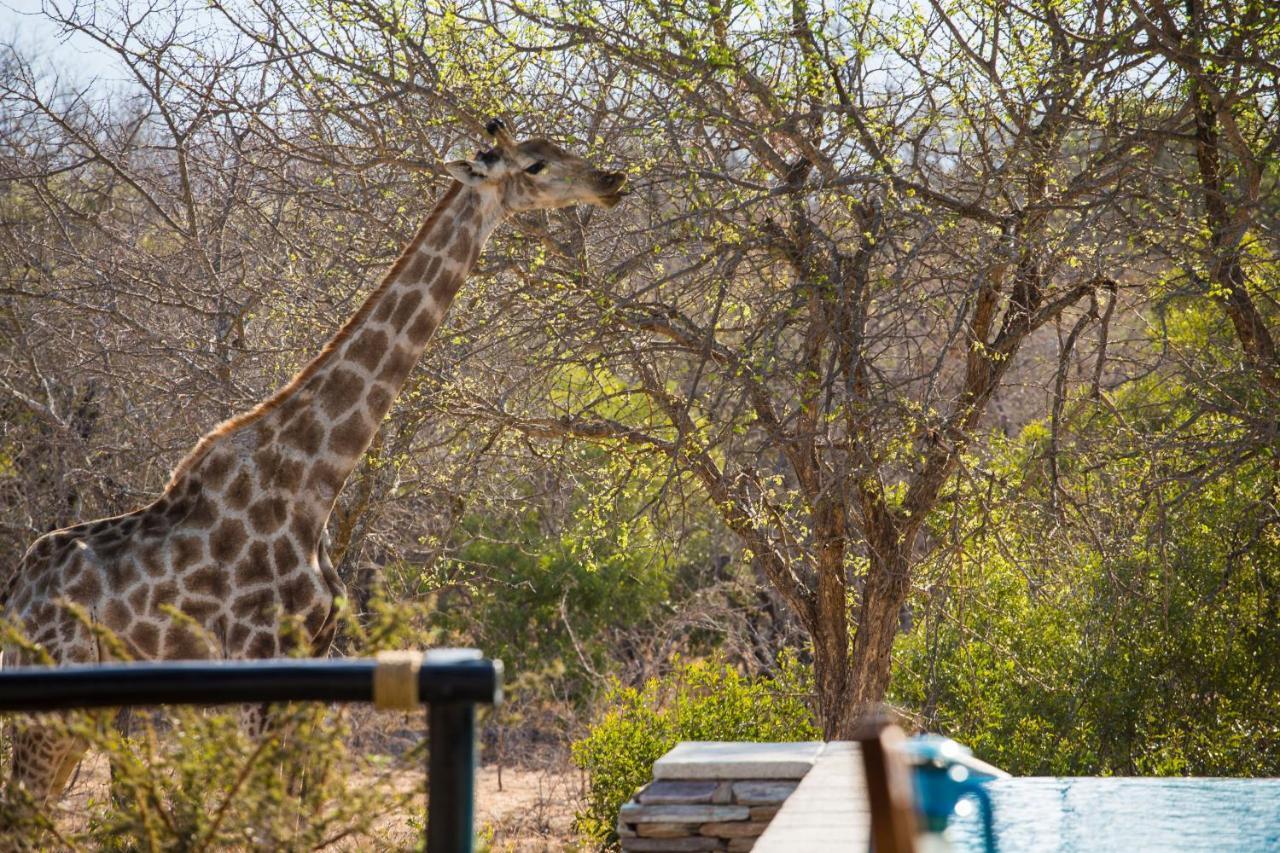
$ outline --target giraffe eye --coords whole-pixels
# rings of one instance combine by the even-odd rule
[[[528,174],[534,175],[539,173],[545,168],[546,164],[544,161],[537,161],[523,170]]]

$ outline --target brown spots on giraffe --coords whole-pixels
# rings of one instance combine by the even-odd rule
[[[454,231],[453,227],[443,224],[434,229],[429,242],[431,247],[437,250],[443,249],[452,241]]]
[[[392,292],[386,292],[380,297],[377,308],[372,315],[373,320],[379,322],[384,322],[388,319],[395,308],[398,298],[396,294]]]
[[[394,388],[399,388],[402,384],[416,361],[415,355],[408,347],[396,346],[389,355],[387,361],[378,377],[379,380],[385,382]]]
[[[301,612],[315,597],[318,589],[313,575],[306,572],[298,572],[280,585],[281,601],[285,612],[293,614]]]
[[[392,397],[390,392],[380,383],[373,383],[366,394],[366,402],[370,412],[375,418],[379,419],[386,413],[390,406]]]
[[[244,647],[252,633],[252,628],[241,622],[237,622],[233,624],[227,638],[229,647],[238,651]]]
[[[422,293],[416,289],[405,294],[391,321],[397,329],[403,329],[408,323],[418,309],[422,301]]]
[[[89,568],[81,561],[79,573],[74,582],[66,586],[64,590],[67,597],[78,603],[95,603],[101,595],[103,590],[102,580],[96,568]]]
[[[54,549],[54,538],[48,534],[39,538],[31,547],[28,551],[26,557],[27,561],[38,561],[47,559],[52,553]]]
[[[287,424],[297,415],[308,408],[312,398],[310,394],[304,393],[299,389],[276,409],[275,419],[282,426]]]
[[[140,538],[145,539],[157,538],[169,529],[169,524],[164,516],[164,511],[154,505],[142,514],[140,529]]]
[[[179,572],[203,559],[205,555],[205,544],[202,538],[195,536],[178,537],[173,542],[173,568]],[[154,576],[158,576],[166,572],[162,560],[158,567],[147,565],[148,573]]]
[[[117,591],[126,589],[139,579],[140,575],[136,561],[131,558],[127,557],[124,559],[116,560],[107,566],[107,576],[110,586]]]
[[[232,611],[236,619],[257,624],[263,624],[269,622],[275,607],[275,591],[270,588],[263,588],[242,594],[236,598],[232,606]]]
[[[460,285],[461,279],[458,273],[453,270],[443,272],[436,280],[432,289],[438,303],[446,306],[452,300]]]
[[[344,474],[336,468],[323,462],[317,462],[313,468],[308,478],[307,487],[310,491],[318,495],[324,500],[330,500],[339,492],[345,479]]]
[[[212,651],[209,640],[188,627],[177,625],[170,625],[165,632],[164,639],[164,657],[168,659],[187,660],[208,658]]]
[[[167,524],[174,524],[185,520],[200,498],[189,495],[179,495],[164,509],[164,518]]]
[[[181,611],[202,626],[209,628],[213,616],[219,613],[222,609],[223,603],[219,600],[203,599],[187,597],[183,597],[178,606]]]
[[[162,614],[165,608],[175,604],[180,594],[180,590],[177,584],[171,580],[164,580],[152,587],[147,611],[154,614]]]
[[[323,602],[314,606],[308,610],[304,618],[304,625],[308,634],[313,637],[317,636],[324,625],[332,608],[329,604]]]
[[[134,613],[140,613],[146,611],[148,599],[150,592],[150,588],[144,585],[139,585],[128,596],[127,601],[129,609]],[[119,605],[119,601],[113,601],[111,604]]]
[[[322,392],[323,407],[329,418],[335,418],[348,410],[358,401],[364,386],[364,379],[352,371],[337,366],[330,375]],[[318,450],[321,437],[316,440],[316,449],[303,451],[313,456]]]
[[[470,232],[465,229],[459,229],[456,238],[450,248],[450,257],[459,264],[468,265],[471,259],[473,245]]]
[[[236,557],[246,544],[247,536],[243,523],[239,520],[234,518],[225,519],[212,533],[210,537],[210,552],[212,559],[220,563],[227,563]]]
[[[439,274],[442,264],[442,259],[438,256],[432,256],[422,275],[421,281],[425,282],[433,280]]]
[[[290,527],[293,536],[299,543],[314,543],[320,534],[319,523],[309,512],[295,512]]]
[[[319,450],[324,438],[324,427],[310,411],[302,411],[281,434],[282,441],[308,455],[315,455]]]
[[[329,440],[329,445],[337,454],[347,457],[356,456],[363,452],[372,436],[372,432],[362,411],[355,411],[345,420],[332,430]]]
[[[255,541],[251,546],[248,553],[237,565],[235,571],[235,578],[236,584],[243,587],[264,583],[270,580],[272,576],[269,561],[269,549],[266,543],[261,541]]]
[[[275,633],[258,631],[245,649],[245,656],[249,658],[268,658],[276,656],[279,646]]]
[[[205,528],[211,526],[218,519],[218,513],[213,501],[208,497],[202,495],[195,500],[195,505],[183,520],[185,526],[197,528]]]
[[[128,638],[138,653],[144,657],[153,658],[158,656],[160,639],[160,632],[157,626],[148,622],[138,622],[129,633]]]
[[[274,468],[260,470],[260,481],[263,488],[267,490],[279,490],[289,492],[293,492],[300,486],[305,468],[302,460],[281,456]]]
[[[252,474],[247,470],[242,470],[235,478],[227,489],[224,498],[226,504],[230,509],[238,511],[247,506],[255,491],[255,487]]]
[[[405,269],[401,277],[401,281],[412,283],[423,282],[426,271],[432,259],[432,257],[420,251],[415,253]]]
[[[164,573],[166,569],[161,543],[146,544],[140,551],[138,561],[146,575],[153,577],[157,577]]]
[[[254,531],[260,534],[269,534],[278,529],[284,522],[287,516],[288,506],[285,500],[277,495],[257,500],[249,509],[248,516]]]
[[[105,627],[116,633],[122,632],[129,624],[132,618],[132,613],[127,605],[118,599],[109,599],[102,611],[101,621]],[[139,587],[130,598],[137,597],[140,592],[144,602],[148,590],[144,587]]]
[[[226,570],[220,566],[206,565],[183,577],[182,582],[186,592],[197,595],[205,596],[221,600],[227,597],[229,590]]]
[[[388,339],[386,334],[377,330],[366,329],[348,345],[345,355],[351,360],[361,365],[371,372],[378,366],[388,345]]]
[[[287,575],[299,565],[298,554],[291,539],[287,536],[283,536],[276,539],[272,547],[272,558],[275,571],[278,576]]]
[[[204,464],[199,470],[204,483],[207,487],[216,490],[221,488],[231,470],[235,455],[228,451],[215,451],[207,456]]]
[[[410,339],[422,344],[434,331],[438,322],[432,305],[420,311],[407,330]]]

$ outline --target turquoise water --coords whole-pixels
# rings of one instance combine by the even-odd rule
[[[1146,778],[1024,778],[999,779],[986,784],[993,800],[996,834],[1001,853],[1022,853],[1026,851],[1204,851],[1280,851],[1280,779]],[[975,800],[971,814],[954,819],[949,835],[956,851],[982,851],[981,834]]]

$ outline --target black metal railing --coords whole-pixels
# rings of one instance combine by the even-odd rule
[[[427,704],[429,749],[426,843],[428,853],[472,850],[474,841],[475,704],[496,704],[501,700],[502,664],[470,649],[441,649],[416,658],[378,659],[148,662],[58,667],[28,667],[0,670],[0,712],[26,712],[168,704],[209,705],[291,701],[370,702],[397,707]]]

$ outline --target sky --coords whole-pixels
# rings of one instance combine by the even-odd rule
[[[124,76],[111,53],[83,34],[62,32],[61,27],[41,14],[41,9],[47,0],[0,0],[0,43],[11,45],[20,53],[38,66],[55,72],[59,78],[69,83],[88,83],[96,79],[114,80]],[[73,2],[62,0],[60,4],[64,9],[73,7]],[[81,1],[81,6],[91,8],[93,3]]]

